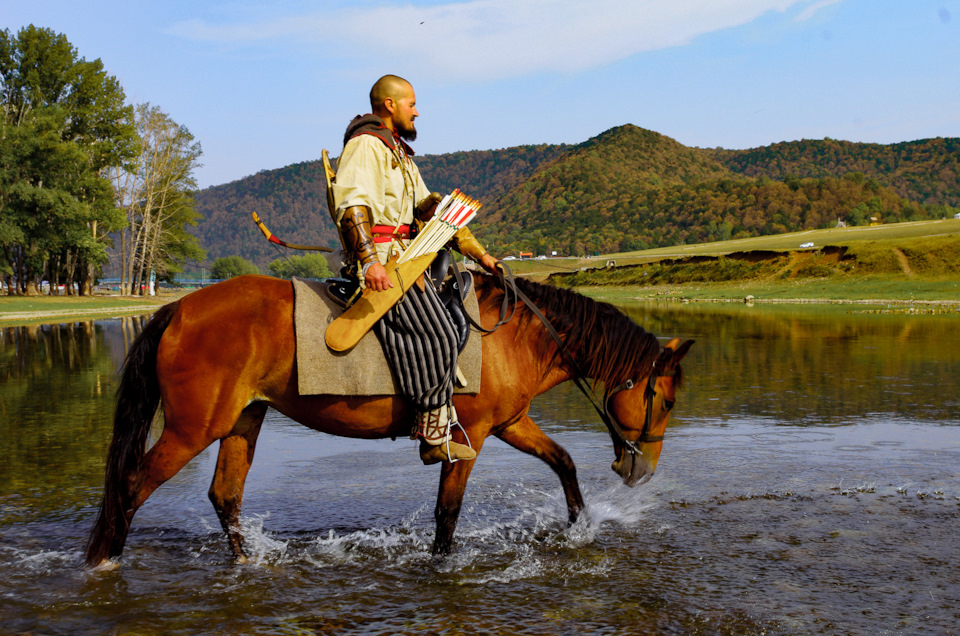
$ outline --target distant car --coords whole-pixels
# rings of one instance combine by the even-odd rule
[[[507,256],[502,259],[502,260],[507,261],[511,261],[516,260],[516,257],[514,256]]]
[[[814,247],[814,242],[807,242],[800,244],[799,248],[810,248]]]

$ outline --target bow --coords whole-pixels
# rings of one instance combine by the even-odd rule
[[[267,239],[269,241],[280,246],[292,249],[314,251],[331,252],[337,251],[333,248],[318,246],[304,245],[289,243],[282,240],[272,234],[262,221],[256,212],[252,212],[252,218]]]

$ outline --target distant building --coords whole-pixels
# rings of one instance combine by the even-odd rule
[[[960,213],[956,213],[953,218],[956,219],[960,219]]]

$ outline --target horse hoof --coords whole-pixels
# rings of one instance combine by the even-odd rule
[[[236,564],[241,565],[247,564],[250,562],[247,556],[245,555],[241,555],[236,558]]]
[[[92,568],[92,572],[108,572],[113,571],[119,569],[120,565],[118,562],[105,558],[99,564]]]

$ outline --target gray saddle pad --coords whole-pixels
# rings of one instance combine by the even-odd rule
[[[325,283],[293,279],[295,301],[294,316],[299,394],[304,395],[394,395],[400,392],[376,335],[372,331],[367,333],[355,347],[348,352],[340,353],[329,350],[324,341],[326,326],[342,313],[342,309],[327,296]],[[480,387],[481,363],[481,335],[474,330],[459,358],[459,366],[467,381],[466,387],[456,386],[456,393],[479,393]],[[471,292],[464,303],[468,313],[479,323],[479,311],[476,295]]]

